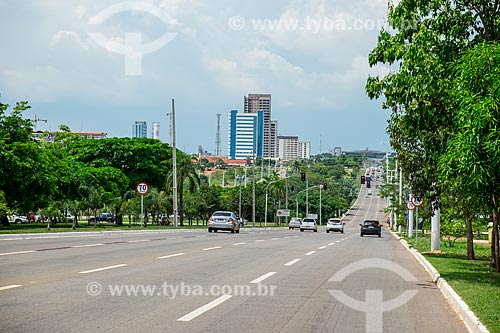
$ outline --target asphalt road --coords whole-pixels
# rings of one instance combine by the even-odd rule
[[[50,235],[46,236],[0,236],[0,332],[208,332],[441,332],[466,332],[465,327],[450,309],[442,295],[416,260],[384,229],[381,239],[375,236],[359,237],[359,223],[366,218],[384,220],[382,200],[375,193],[369,197],[362,188],[359,199],[345,219],[346,233],[326,233],[322,226],[317,233],[283,229],[242,229],[240,234],[210,233],[205,230],[185,231]]]

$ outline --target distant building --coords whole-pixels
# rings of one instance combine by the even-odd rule
[[[152,125],[152,138],[158,140],[160,140],[160,123],[158,122],[153,122]]]
[[[310,159],[310,142],[306,141],[302,142],[300,140],[298,143],[298,158],[301,159]]]
[[[272,154],[273,150],[271,139],[271,94],[250,94],[244,97],[244,114],[255,114],[263,110],[263,149],[262,158],[270,158]]]
[[[47,140],[47,142],[54,142],[55,134],[58,132],[54,131],[45,131],[39,130],[37,131],[33,131],[32,135],[35,140]],[[72,132],[70,133],[75,134],[87,139],[104,139],[108,136],[106,132]]]
[[[229,116],[228,147],[228,154],[229,159],[244,159],[263,156],[263,140],[264,112],[260,111],[256,113],[248,113],[238,114],[238,110],[231,110]]]
[[[338,157],[342,155],[342,148],[340,147],[334,147],[334,149],[332,150],[330,150],[330,152],[334,157]]]
[[[135,138],[147,138],[147,125],[146,121],[135,121],[133,128],[132,137]]]
[[[297,159],[298,157],[298,136],[278,136],[279,148],[279,159],[284,161],[288,161]]]
[[[278,159],[279,157],[279,152],[278,131],[278,121],[274,120],[270,122],[270,146],[269,159]]]

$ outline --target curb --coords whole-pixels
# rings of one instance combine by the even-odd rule
[[[446,280],[441,277],[439,273],[423,255],[415,249],[410,247],[406,240],[403,239],[392,231],[391,233],[417,260],[429,274],[433,281],[437,286],[455,312],[465,324],[469,332],[474,333],[489,333],[488,329],[483,325],[474,313],[448,283]]]

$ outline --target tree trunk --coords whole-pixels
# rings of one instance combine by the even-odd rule
[[[497,272],[500,272],[500,268],[499,237],[499,222],[500,218],[498,205],[497,198],[493,195],[492,202],[493,200],[493,228],[492,232],[491,255],[491,266],[495,268]]]
[[[475,260],[474,245],[473,240],[474,242],[474,237],[473,233],[472,222],[474,216],[470,214],[468,214],[466,218],[466,224],[467,244],[467,259],[470,260]]]

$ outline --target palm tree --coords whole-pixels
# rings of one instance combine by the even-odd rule
[[[184,218],[183,209],[183,195],[185,187],[187,187],[187,190],[192,193],[198,188],[200,184],[200,180],[198,174],[196,164],[196,155],[192,155],[178,154],[177,159],[177,181],[179,192],[178,191],[179,208],[180,224],[182,227]],[[172,189],[173,172],[171,170],[167,175],[167,181],[166,185],[167,191],[171,191]]]

